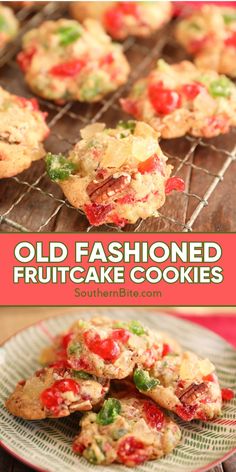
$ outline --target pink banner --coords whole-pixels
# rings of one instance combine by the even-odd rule
[[[0,234],[1,249],[0,254],[0,305],[54,305],[103,306],[107,305],[158,306],[171,305],[178,306],[213,306],[236,305],[235,280],[236,255],[235,250],[236,234],[124,234],[50,234]]]

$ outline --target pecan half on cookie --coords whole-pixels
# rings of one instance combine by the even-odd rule
[[[148,396],[154,400],[163,407],[171,411],[175,412],[178,416],[187,421],[195,419],[208,420],[215,418],[220,414],[222,402],[221,397],[221,392],[214,365],[207,359],[201,359],[191,352],[176,353],[166,350],[162,354],[162,359],[156,361],[155,364],[148,369],[136,369],[134,373],[134,381],[139,391]]]

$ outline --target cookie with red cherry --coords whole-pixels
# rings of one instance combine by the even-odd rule
[[[87,18],[92,18],[100,21],[107,32],[115,39],[122,40],[129,36],[147,37],[165,25],[172,18],[172,7],[171,2],[167,1],[163,2],[154,1],[150,2],[125,1],[117,2],[71,2],[70,7],[70,11],[73,17],[78,20],[83,22]]]
[[[84,327],[77,331],[76,335],[68,346],[67,352],[69,365],[75,370],[83,370],[95,375],[111,379],[122,379],[132,374],[135,366],[137,363],[145,368],[149,368],[154,365],[156,361],[162,357],[163,349],[164,345],[162,340],[156,338],[155,334],[149,330],[138,321],[133,320],[129,322],[115,322],[110,326],[95,326],[88,322],[84,322]]]
[[[224,75],[220,75],[214,70],[207,70],[203,71],[187,60],[170,65],[161,59],[147,77],[139,79],[132,87],[128,97],[121,100],[122,109],[137,119],[142,120],[150,125],[165,138],[175,138],[189,134],[199,137],[210,138],[229,132],[231,127],[236,125],[236,88],[234,83]]]
[[[69,101],[94,102],[99,101],[105,96],[126,82],[130,71],[130,67],[122,49],[121,45],[113,43],[100,24],[96,20],[88,19],[82,25],[75,20],[65,19],[54,21],[46,21],[36,28],[27,32],[23,38],[23,47],[18,56],[18,62],[24,74],[26,82],[33,92],[42,97],[62,104]]]
[[[67,416],[76,411],[86,411],[91,410],[94,406],[99,404],[104,398],[109,389],[109,381],[104,379],[99,379],[84,372],[73,372],[68,366],[67,362],[59,362],[53,366],[39,370],[32,377],[27,380],[19,382],[14,391],[6,401],[6,407],[9,412],[15,416],[30,420],[39,420],[47,418],[59,418]]]
[[[196,64],[199,68],[206,70],[211,69],[216,71],[221,74],[225,74],[236,78],[236,9],[230,6],[230,1],[227,6],[222,6],[213,4],[209,5],[203,5],[181,20],[176,27],[176,39],[193,57]]]
[[[85,127],[81,132],[82,138],[69,153],[68,157],[61,155],[55,155],[49,154],[46,159],[47,169],[49,177],[58,183],[71,204],[84,212],[91,225],[97,226],[110,223],[120,227],[135,223],[140,219],[145,219],[152,216],[158,216],[158,210],[165,203],[166,195],[175,190],[184,191],[184,182],[179,178],[170,176],[172,167],[167,163],[167,159],[159,144],[159,134],[150,126],[142,122],[129,121],[127,122],[119,122],[116,128],[106,128],[104,124],[98,123]]]
[[[27,169],[33,162],[44,157],[45,153],[43,142],[47,137],[49,133],[49,129],[45,121],[47,114],[40,111],[36,98],[28,99],[12,94],[0,87],[0,178],[12,177]]]
[[[153,365],[151,369],[144,369],[139,367],[135,370],[133,379],[138,390],[143,394],[149,397],[163,407],[175,413],[181,418],[186,421],[190,421],[194,419],[199,419],[205,421],[211,420],[221,415],[222,399],[221,391],[214,365],[207,359],[201,359],[192,352],[184,352],[180,354],[167,353]]]
[[[43,366],[49,366],[55,363],[67,361],[67,352],[68,344],[73,340],[76,335],[77,331],[83,328],[84,324],[84,320],[78,318],[68,329],[57,335],[52,339],[51,343],[44,348],[42,350],[39,357],[39,363]],[[112,326],[114,321],[108,317],[100,316],[90,318],[89,322],[94,326]]]
[[[40,365],[49,366],[52,364],[67,361],[67,350],[69,343],[71,343],[76,336],[77,332],[86,326],[86,322],[80,318],[72,324],[69,329],[55,336],[50,345],[46,346],[41,352],[39,358]],[[140,333],[145,329],[140,322],[132,322],[122,323],[117,320],[102,316],[98,316],[90,319],[89,322],[93,327],[102,328],[117,328],[117,326],[135,330],[136,326],[136,333],[140,331]],[[165,332],[156,331],[154,332],[156,345],[163,345],[163,353],[171,352],[180,353],[181,349],[179,343]]]
[[[98,413],[87,413],[80,422],[81,430],[73,442],[73,451],[93,464],[106,465],[116,462],[129,467],[135,467],[149,460],[158,459],[171,452],[178,444],[181,437],[181,433],[177,424],[163,413],[155,403],[140,396],[127,394],[126,397],[120,398],[110,397],[104,402],[103,406]]]

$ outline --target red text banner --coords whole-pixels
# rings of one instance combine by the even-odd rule
[[[84,234],[0,234],[0,305],[40,305],[103,306],[107,305],[178,306],[217,306],[236,305],[235,276],[236,257],[235,252],[236,234],[174,234],[132,233],[102,234],[98,233]]]

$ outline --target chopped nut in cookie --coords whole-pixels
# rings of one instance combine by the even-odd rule
[[[194,419],[209,420],[213,419],[220,415],[222,403],[221,392],[214,365],[207,359],[202,360],[193,353],[189,352],[175,353],[177,352],[163,352],[162,359],[157,361],[150,369],[137,368],[134,373],[134,382],[138,390],[149,397],[168,410],[175,412],[178,416],[187,421]]]
[[[49,417],[56,418],[67,416],[76,411],[86,411],[91,410],[93,406],[100,403],[103,399],[109,388],[109,381],[104,379],[98,379],[83,372],[75,372],[62,364],[52,367],[39,370],[28,380],[19,382],[15,390],[6,401],[6,407],[11,414],[29,420],[44,419]]]

